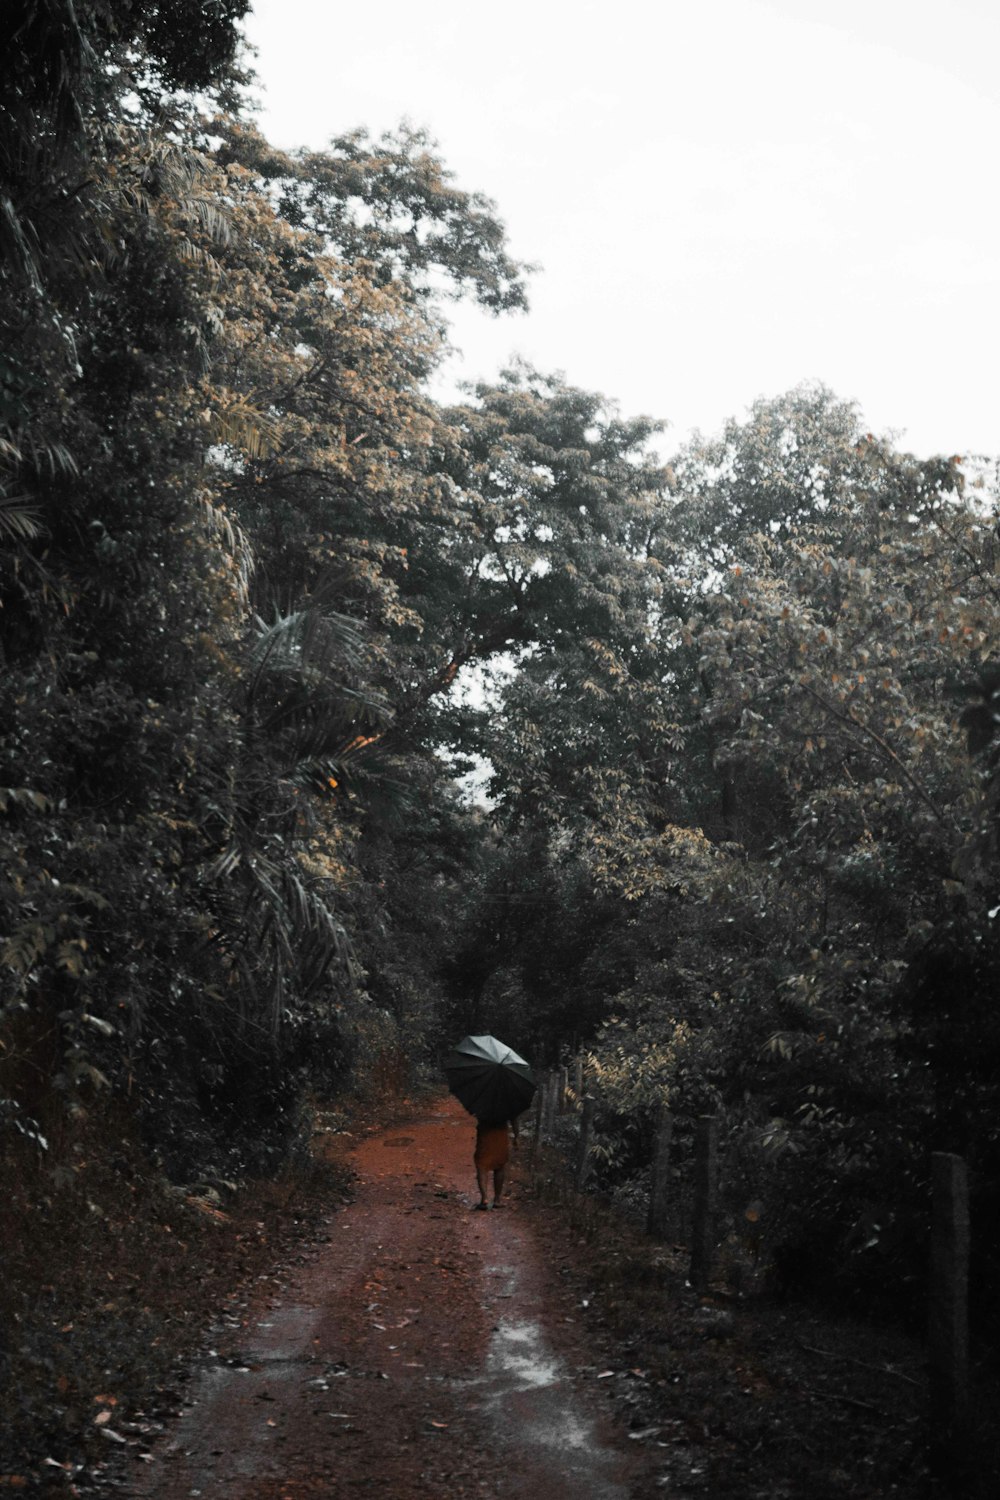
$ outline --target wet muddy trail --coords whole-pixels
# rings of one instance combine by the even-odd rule
[[[515,1155],[508,1198],[501,1211],[475,1212],[472,1122],[453,1100],[441,1100],[426,1116],[360,1142],[350,1157],[358,1178],[355,1199],[329,1216],[326,1241],[305,1248],[297,1266],[258,1284],[250,1302],[233,1303],[213,1332],[214,1348],[195,1375],[188,1404],[135,1482],[134,1493],[146,1500],[288,1500],[367,1493],[390,1497],[467,1496],[628,1499],[642,1460],[607,1422],[602,1389],[570,1296],[559,1280],[520,1184],[521,1169]]]

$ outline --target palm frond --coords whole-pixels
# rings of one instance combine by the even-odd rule
[[[28,541],[36,539],[44,529],[39,508],[26,496],[0,496],[0,537],[6,537],[13,541]]]
[[[210,874],[223,887],[215,901],[218,923],[214,942],[221,944],[240,973],[247,995],[253,1000],[258,1020],[275,1033],[293,996],[300,1000],[317,988],[331,967],[338,967],[352,983],[358,971],[348,933],[332,905],[333,893],[307,874],[294,858],[286,858],[280,847],[270,852],[257,849],[251,859],[241,859],[232,845],[213,864]],[[263,986],[256,981],[261,976],[267,976]],[[239,877],[234,889],[232,876]]]
[[[342,676],[345,668],[352,668],[357,664],[363,642],[361,629],[357,621],[339,613],[312,606],[276,617],[270,624],[257,615],[253,620],[256,635],[251,654],[253,671],[259,675],[267,671],[313,674],[336,670]]]
[[[265,739],[281,766],[299,782],[308,763],[345,752],[345,747],[378,738],[392,717],[387,703],[370,690],[355,685],[363,678],[362,661],[363,638],[356,621],[333,611],[311,608],[279,617],[269,625],[256,620],[257,636],[252,648],[250,670],[245,683],[246,709],[258,735]]]
[[[201,493],[200,500],[202,523],[207,536],[224,550],[234,571],[239,600],[244,606],[248,602],[250,585],[254,568],[254,556],[248,539],[242,528],[232,520],[224,508],[216,503],[209,493]]]
[[[232,230],[229,218],[219,203],[218,199],[206,193],[189,191],[177,198],[176,206],[181,216],[194,222],[212,241],[223,247],[229,244],[231,240]]]
[[[41,290],[42,283],[37,258],[39,248],[37,238],[30,225],[24,221],[9,196],[0,194],[0,263],[14,268],[19,276],[38,294]]]
[[[0,457],[11,469],[24,468],[50,478],[60,475],[78,475],[79,467],[71,451],[62,443],[41,441],[32,433],[15,426],[8,429],[6,437],[0,436]]]
[[[188,264],[208,271],[216,282],[222,279],[222,269],[219,263],[212,254],[203,247],[197,245],[188,239],[182,239],[177,247],[177,252],[181,260]]]
[[[277,419],[253,406],[246,397],[235,393],[223,397],[209,413],[208,423],[211,442],[238,450],[249,460],[258,461],[277,451],[281,438],[279,425]]]

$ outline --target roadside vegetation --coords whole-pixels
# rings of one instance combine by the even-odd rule
[[[995,463],[969,455],[916,457],[869,430],[857,408],[817,385],[776,396],[664,462],[659,425],[541,371],[514,367],[446,409],[428,395],[455,296],[502,316],[526,305],[528,269],[511,260],[494,204],[457,184],[421,132],[341,134],[323,152],[279,152],[260,135],[244,102],[238,26],[247,2],[16,0],[0,20],[0,1129],[11,1263],[0,1368],[5,1384],[63,1394],[45,1312],[46,1242],[73,1244],[85,1171],[120,1177],[122,1194],[280,1175],[310,1137],[312,1100],[405,1087],[461,1031],[492,1030],[542,1065],[584,1049],[601,1115],[598,1183],[634,1210],[646,1192],[656,1108],[721,1117],[731,1222],[757,1201],[779,1283],[881,1319],[921,1317],[930,1151],[961,1152],[972,1172],[976,1359],[996,1346],[1000,1203],[998,508]]]

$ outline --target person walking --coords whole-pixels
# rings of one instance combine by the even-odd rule
[[[493,1179],[493,1209],[499,1208],[505,1184],[506,1168],[509,1159],[512,1141],[516,1150],[518,1138],[517,1117],[500,1121],[478,1120],[474,1160],[480,1200],[476,1207],[480,1212],[489,1209],[488,1197],[489,1177],[491,1172]]]
[[[517,1120],[530,1103],[537,1090],[532,1071],[524,1058],[489,1033],[464,1036],[443,1060],[443,1070],[449,1089],[478,1122],[474,1157],[480,1200],[475,1206],[482,1211],[488,1208],[489,1174],[493,1174],[493,1207],[500,1207],[505,1183],[505,1172],[511,1148],[511,1135],[517,1143]]]

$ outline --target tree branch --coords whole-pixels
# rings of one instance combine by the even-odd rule
[[[808,685],[804,685],[804,691],[832,717],[842,723],[853,725],[875,742],[883,752],[894,764],[919,797],[925,802],[939,821],[944,822],[944,815],[933,799],[884,738],[852,713],[841,713],[820,694]]]

